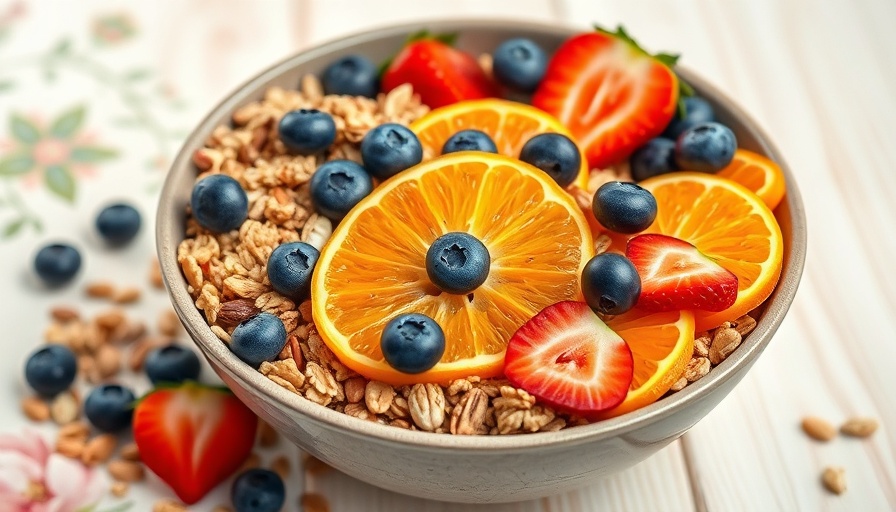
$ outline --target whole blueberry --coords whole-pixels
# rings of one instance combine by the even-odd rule
[[[599,187],[594,196],[592,206],[595,217],[606,229],[619,233],[631,234],[642,231],[652,224],[657,214],[657,203],[655,197],[647,190],[633,183],[615,181],[606,183]]]
[[[685,109],[685,114],[682,118],[677,112],[676,115],[665,129],[662,136],[674,140],[685,130],[697,124],[715,121],[715,116],[713,108],[704,98],[693,96],[683,98],[683,102]]]
[[[641,291],[641,281],[636,269],[630,260],[622,255],[614,253],[604,253],[594,257],[588,262],[583,270],[582,279],[582,290],[586,300],[590,307],[603,314],[615,315],[623,313],[631,309],[636,303]]]
[[[381,339],[381,349],[384,357],[390,366],[403,373],[415,374],[424,372],[439,362],[445,350],[445,338],[441,327],[431,318],[425,315],[416,313],[400,314],[393,319],[385,326]]]
[[[255,468],[246,470],[235,479],[231,487],[231,500],[236,512],[276,512],[280,511],[285,501],[285,484],[278,474],[266,469]]]
[[[62,243],[54,243],[42,247],[37,253],[34,260],[34,268],[37,275],[44,283],[50,286],[58,286],[66,283],[72,279],[80,269],[82,260],[79,251],[70,245]]]
[[[248,215],[248,199],[246,193],[236,180],[224,174],[213,174],[202,179],[195,184],[191,196],[191,208],[195,219],[203,228],[216,233],[223,233],[239,228]]]
[[[441,236],[434,241],[428,250],[426,256],[426,265],[427,273],[432,283],[445,292],[457,294],[467,294],[479,287],[488,277],[491,261],[489,252],[482,242],[470,234],[463,232],[451,232]]]
[[[91,424],[99,430],[106,432],[115,432],[127,428],[131,423],[133,415],[134,403],[136,399],[134,393],[128,388],[115,384],[104,384],[92,389],[84,402],[84,413]]]
[[[575,143],[565,135],[553,133],[543,133],[535,136],[525,143],[520,152],[519,159],[538,168],[550,176],[562,187],[566,187],[575,181],[579,173],[581,165],[581,155]]]
[[[320,152],[334,143],[336,135],[336,125],[330,114],[314,109],[300,109],[288,112],[281,119],[278,126],[279,138],[290,151],[303,155],[309,155]]]
[[[339,95],[360,96],[375,98],[379,90],[379,81],[377,68],[368,58],[356,54],[342,57],[331,63],[324,71],[322,77],[322,83],[325,94],[330,95]]]
[[[180,383],[188,380],[197,381],[201,370],[199,358],[192,350],[175,344],[165,346],[156,348],[147,355],[144,364],[144,369],[152,384],[167,383]]]
[[[373,182],[371,177],[361,165],[349,160],[333,160],[323,164],[314,172],[310,184],[310,192],[313,203],[317,211],[335,222],[340,220],[359,202],[373,190]]]
[[[634,151],[629,160],[632,177],[637,181],[641,181],[651,177],[675,171],[677,168],[674,157],[675,141],[662,137],[657,137],[649,141],[643,146]]]
[[[130,204],[119,203],[107,206],[100,211],[95,221],[96,228],[102,238],[112,245],[123,245],[131,241],[137,234],[141,227],[141,216],[138,210]]]
[[[478,151],[494,153],[498,153],[497,147],[491,138],[485,133],[479,130],[471,129],[459,131],[450,137],[445,143],[442,148],[442,154],[446,154],[461,151]]]
[[[675,148],[675,160],[679,168],[685,170],[705,172],[717,172],[729,164],[732,160],[737,147],[737,142],[734,133],[727,127],[721,124],[712,122],[698,124],[687,129],[677,138]]]
[[[231,336],[230,348],[237,357],[255,368],[265,361],[271,361],[278,355],[285,345],[287,334],[286,330],[280,318],[270,313],[262,312],[249,319],[242,322],[235,328]]]
[[[268,259],[267,266],[267,274],[272,287],[281,294],[291,298],[297,302],[305,299],[309,293],[312,274],[320,254],[316,248],[304,242],[290,242],[282,244],[275,248]]]
[[[423,155],[422,145],[417,137],[411,130],[404,126],[396,123],[385,123],[370,130],[363,139],[361,145],[361,153],[364,166],[370,174],[379,179],[386,179],[421,162]]]
[[[505,41],[496,49],[493,55],[493,74],[499,83],[518,92],[531,93],[538,87],[545,73],[548,59],[543,49],[532,40],[524,38],[514,38]]]
[[[25,370],[26,381],[38,394],[48,397],[54,396],[70,387],[74,380],[77,372],[77,362],[74,353],[68,347],[53,344],[43,347],[32,353],[26,361]]]

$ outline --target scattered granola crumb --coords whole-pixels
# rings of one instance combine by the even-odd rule
[[[52,308],[50,312],[51,318],[57,322],[64,323],[80,320],[80,315],[76,309],[66,306],[57,306]]]
[[[291,469],[291,465],[289,459],[284,456],[278,456],[271,464],[271,470],[279,475],[283,479],[285,480],[289,474]]]
[[[131,442],[123,446],[120,451],[119,455],[122,459],[137,462],[141,461],[138,447],[137,447],[136,443]]]
[[[123,498],[128,494],[130,486],[129,483],[115,480],[111,485],[110,490],[111,495],[117,498]]]
[[[90,440],[86,445],[81,455],[81,459],[84,464],[88,466],[93,466],[108,461],[117,446],[118,441],[116,436],[111,434],[102,434]]]
[[[303,512],[329,512],[330,508],[326,499],[323,495],[315,493],[303,493],[300,499],[300,502]]]
[[[803,431],[810,437],[816,440],[825,442],[829,441],[835,437],[837,433],[836,429],[830,422],[818,417],[810,416],[804,418],[801,423]]]
[[[118,304],[130,304],[138,301],[141,297],[141,289],[134,287],[128,287],[116,291],[112,297],[112,301]]]
[[[72,459],[80,459],[85,449],[86,445],[84,440],[76,438],[59,438],[56,443],[55,448],[55,452]]]
[[[188,508],[184,505],[178,502],[169,500],[162,500],[158,501],[153,505],[152,512],[189,512]]]
[[[254,469],[260,467],[261,463],[260,457],[257,453],[253,452],[246,459],[241,466],[237,472],[237,474],[250,469]]]
[[[855,417],[847,420],[840,428],[840,432],[844,435],[852,437],[866,438],[870,436],[878,429],[879,425],[878,421],[876,419],[868,417]]]
[[[159,316],[157,326],[158,332],[164,336],[173,337],[177,334],[180,327],[180,322],[176,314],[173,310],[168,309],[163,311]]]
[[[845,476],[845,469],[842,467],[827,466],[823,471],[821,477],[824,487],[831,492],[838,495],[843,494],[847,488]]]
[[[115,293],[115,286],[108,282],[100,281],[96,281],[87,284],[84,289],[86,295],[91,298],[95,298],[108,299],[112,298]]]
[[[29,420],[36,422],[44,422],[50,419],[50,408],[44,399],[37,396],[28,396],[22,400],[21,405],[22,411]]]
[[[145,476],[145,470],[142,464],[137,462],[120,459],[109,461],[107,468],[108,472],[114,479],[125,482],[135,482],[143,480]]]
[[[164,289],[164,282],[159,261],[157,258],[153,258],[150,263],[149,280],[150,284],[154,287],[158,289]]]
[[[78,419],[80,415],[80,402],[75,394],[70,391],[64,391],[56,396],[50,403],[49,407],[50,411],[50,416],[57,425],[65,425]]]

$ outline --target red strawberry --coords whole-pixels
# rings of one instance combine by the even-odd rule
[[[473,56],[450,46],[444,37],[435,38],[423,33],[411,36],[410,41],[394,58],[383,73],[381,79],[381,89],[387,92],[405,83],[409,83],[413,86],[414,92],[420,95],[422,102],[432,108],[436,108],[464,100],[477,99],[495,96],[497,91],[495,85],[485,74]]]
[[[679,80],[671,68],[678,57],[664,54],[653,56],[645,52],[620,26],[615,33],[598,28],[595,32],[579,34],[565,41],[556,52],[549,63],[545,76],[532,99],[533,105],[554,115],[571,131],[586,154],[591,168],[603,168],[621,161],[649,140],[661,134],[674,115],[679,95]]]
[[[641,293],[637,303],[638,307],[654,311],[688,310],[695,309],[717,312],[725,310],[734,304],[738,290],[738,279],[734,274],[703,254],[692,244],[670,236],[657,234],[646,234],[633,237],[627,243],[626,256],[631,260],[638,272],[642,283]]]
[[[137,405],[133,420],[133,433],[143,463],[171,487],[180,499],[189,505],[197,502],[213,488],[236,471],[250,454],[254,442],[257,420],[256,415],[227,390],[200,386],[191,382],[176,388],[160,388],[150,393]]]
[[[514,385],[527,391],[542,401],[562,409],[586,415],[614,407],[624,400],[633,378],[633,356],[627,344],[598,317],[585,302],[564,301],[548,306],[517,330],[510,340],[506,351],[504,373]]]

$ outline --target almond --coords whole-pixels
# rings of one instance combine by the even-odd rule
[[[62,306],[58,306],[51,309],[50,314],[53,319],[59,322],[64,323],[79,320],[80,318],[78,311],[70,307]]]
[[[233,327],[253,317],[259,313],[260,309],[255,306],[255,301],[248,299],[238,299],[229,301],[223,303],[217,317],[217,322],[224,327]]]
[[[801,425],[804,432],[810,437],[816,440],[825,442],[829,441],[835,437],[837,433],[836,429],[832,424],[821,418],[811,416],[803,418]]]
[[[110,298],[114,295],[115,291],[114,285],[108,282],[103,282],[98,282],[88,283],[85,288],[85,293],[88,297],[95,298],[102,298],[106,299]]]
[[[135,482],[143,480],[145,476],[145,471],[142,465],[137,462],[119,459],[108,462],[107,469],[110,475],[116,480],[124,482]]]
[[[129,488],[129,483],[120,481],[116,481],[111,484],[110,490],[110,494],[115,497],[122,498],[128,494]]]
[[[65,391],[56,396],[50,404],[50,415],[54,422],[60,425],[65,425],[78,419],[80,415],[80,404],[76,396],[71,391]]]
[[[139,301],[141,294],[141,289],[134,287],[129,287],[116,291],[112,298],[115,303],[122,304],[130,304]]]
[[[831,492],[838,495],[844,493],[846,489],[845,469],[841,467],[833,467],[829,466],[824,469],[822,475],[822,482],[825,488]]]
[[[42,399],[36,396],[30,396],[23,399],[21,403],[22,410],[26,417],[32,421],[37,422],[43,422],[50,419],[50,409],[48,404]]]
[[[141,460],[140,458],[139,449],[136,444],[132,442],[125,445],[121,448],[119,455],[122,459],[136,462]]]
[[[106,461],[110,458],[117,445],[117,437],[111,434],[102,434],[90,440],[86,445],[81,455],[81,459],[84,464],[88,466],[93,466]]]
[[[863,438],[871,436],[878,428],[879,424],[876,419],[867,417],[854,417],[846,421],[840,428],[840,432],[845,435],[852,437],[858,437]]]

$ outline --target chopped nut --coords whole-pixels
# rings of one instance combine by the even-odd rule
[[[488,397],[485,392],[478,388],[473,388],[465,394],[461,400],[453,410],[451,415],[450,424],[450,430],[452,434],[467,435],[483,434],[487,432],[485,428],[485,420],[488,407]]]
[[[115,287],[111,283],[98,281],[99,282],[88,283],[85,288],[85,293],[88,297],[95,298],[110,299],[115,293]]]
[[[690,383],[694,382],[707,375],[711,367],[710,360],[705,357],[696,357],[691,359],[685,367],[684,378]]]
[[[757,323],[755,319],[748,315],[744,315],[733,321],[734,327],[742,337],[744,337],[752,331],[756,327]]]
[[[73,308],[64,306],[58,306],[51,309],[50,314],[53,319],[61,323],[66,323],[76,321],[80,319],[78,311]]]
[[[363,377],[353,377],[345,381],[343,385],[346,398],[347,401],[351,403],[357,403],[364,399],[367,382]]]
[[[846,421],[840,428],[841,433],[848,436],[863,438],[871,436],[878,428],[879,424],[876,419],[868,417],[854,417]]]
[[[65,425],[78,419],[80,415],[80,403],[75,394],[70,391],[64,391],[55,397],[50,404],[50,415],[54,422],[59,425]]]
[[[129,483],[120,481],[115,481],[111,484],[110,491],[111,495],[117,498],[121,498],[125,497],[128,493],[129,489]]]
[[[738,331],[729,327],[724,327],[717,330],[709,350],[709,358],[713,365],[718,365],[723,361],[741,344],[742,338]]]
[[[288,458],[284,456],[278,456],[271,464],[271,470],[279,475],[282,479],[286,479],[290,472],[290,463]]]
[[[97,315],[94,320],[98,326],[109,331],[113,330],[126,321],[126,317],[123,311],[117,307],[103,312]]]
[[[222,303],[217,318],[217,322],[224,327],[234,327],[258,314],[261,310],[255,305],[255,301],[250,299],[236,299]]]
[[[824,469],[821,476],[824,487],[829,491],[835,494],[839,495],[845,492],[847,488],[845,476],[845,469],[841,467],[835,467],[829,466]]]
[[[56,452],[68,458],[77,459],[81,458],[87,444],[83,440],[75,438],[59,438],[56,443],[55,448]]]
[[[129,369],[135,372],[140,371],[143,367],[144,362],[146,357],[151,350],[164,345],[168,342],[168,340],[154,337],[143,337],[134,344],[128,359],[128,365]]]
[[[164,310],[159,316],[157,326],[158,331],[162,336],[174,337],[178,332],[181,325],[176,313],[172,310]]]
[[[140,457],[139,450],[136,444],[132,442],[125,445],[121,448],[119,455],[121,458],[125,460],[137,462],[141,460]]]
[[[111,434],[102,434],[90,440],[86,445],[82,453],[81,458],[83,463],[88,466],[93,466],[100,463],[106,462],[112,455],[117,445],[117,437]]]
[[[709,349],[713,340],[707,335],[697,337],[694,342],[693,357],[701,357],[708,358],[709,354]]]
[[[804,418],[801,423],[803,431],[810,437],[819,441],[829,441],[835,437],[838,432],[832,424],[821,418],[809,416]]]
[[[306,493],[302,494],[300,503],[304,512],[329,512],[330,508],[326,499],[323,495],[315,493]]]
[[[105,380],[119,373],[121,369],[121,350],[115,346],[106,344],[100,346],[95,356],[95,367],[101,379]]]
[[[141,289],[134,287],[130,287],[116,291],[112,298],[115,303],[122,304],[130,304],[138,301],[141,296]]]
[[[109,461],[107,468],[110,475],[116,480],[124,482],[135,482],[143,480],[145,476],[145,470],[141,463],[120,459]]]
[[[158,289],[164,289],[164,282],[163,277],[158,259],[153,258],[150,265],[149,277],[149,281],[152,286]]]
[[[412,387],[408,400],[409,411],[413,422],[420,429],[426,431],[433,432],[443,424],[445,417],[445,398],[441,387],[435,384],[416,384]]]
[[[368,409],[375,414],[382,414],[389,410],[395,396],[395,392],[391,385],[377,381],[371,381],[367,383],[365,390],[365,402]]]
[[[674,383],[670,388],[670,391],[675,392],[680,391],[685,388],[688,384],[688,380],[684,377],[682,377]]]
[[[84,442],[88,439],[90,432],[90,428],[84,421],[76,421],[65,425],[60,428],[57,437],[60,439],[75,439]]]
[[[39,397],[35,396],[30,396],[23,399],[21,403],[22,410],[26,417],[32,421],[37,422],[43,422],[50,419],[50,408],[46,401]]]
[[[162,500],[158,501],[153,505],[152,512],[189,512],[188,508],[184,505],[178,502],[169,500]]]

